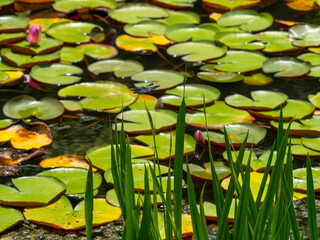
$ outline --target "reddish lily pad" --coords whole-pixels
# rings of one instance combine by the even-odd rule
[[[88,1],[78,0],[61,0],[55,2],[52,7],[57,11],[66,13],[77,9],[88,8],[101,8],[114,9],[116,6],[116,1],[114,0],[92,0]]]
[[[94,43],[90,43],[86,44],[83,44],[76,47],[82,50],[82,51],[85,55],[95,59],[96,60],[102,60],[111,58],[115,57],[118,53],[118,50],[114,47],[110,45]]]
[[[225,128],[227,132],[230,139],[230,144],[231,144],[236,148],[241,147],[242,144],[248,133],[247,146],[249,147],[253,145],[254,146],[258,144],[263,140],[267,133],[265,128],[259,126],[254,124],[244,123],[232,123],[234,124],[229,124],[225,126]],[[209,131],[208,133],[210,141],[212,144],[220,146],[225,147],[224,134],[223,135],[224,129],[220,129],[220,134],[219,132],[215,132]],[[208,137],[206,132],[202,132],[203,136],[204,134],[204,138],[207,142]]]
[[[155,85],[159,85],[160,86],[155,89],[155,91],[159,91],[175,87],[176,86],[183,83],[185,76],[180,73],[175,71],[169,70],[148,70],[136,74],[131,77],[132,81],[136,81],[139,83],[135,83],[133,84],[137,87],[145,87],[149,84],[151,83]],[[170,79],[170,81],[167,80]]]
[[[7,230],[24,221],[24,217],[22,213],[18,210],[12,208],[0,207],[0,233],[1,233]]]
[[[144,67],[139,62],[132,60],[111,59],[111,60],[98,61],[98,62],[93,63],[88,66],[88,70],[94,74],[95,75],[100,76],[109,72],[113,72],[116,77],[120,78],[129,77],[135,74],[143,71]]]
[[[220,45],[212,41],[204,40],[200,41],[194,41],[175,44],[175,45],[171,46],[167,49],[167,53],[170,55],[177,56],[182,56],[182,60],[186,61],[187,62],[198,62],[205,61],[218,58],[224,55],[227,49],[225,45]]]
[[[249,98],[239,94],[235,94],[227,97],[225,98],[225,102],[230,106],[242,109],[260,110],[272,110],[278,108],[285,103],[288,98],[289,97],[285,94],[280,92],[268,91],[260,90],[262,91],[255,91],[251,92],[251,95],[252,99]]]
[[[0,51],[2,56],[7,62],[16,67],[29,68],[39,64],[46,64],[54,62],[56,62],[60,59],[60,55],[58,51],[52,53],[41,55],[32,56],[32,55],[23,54],[15,52],[8,48],[4,48]]]
[[[45,171],[38,174],[37,176],[42,176],[53,177],[58,179],[65,184],[66,188],[66,190],[65,194],[69,196],[84,196],[84,194],[86,190],[86,184],[88,172],[88,170],[81,168],[56,168],[54,169]],[[101,185],[102,181],[102,177],[99,172],[95,172],[94,174],[93,172],[93,190],[95,190]]]
[[[211,163],[209,162],[208,162],[204,164],[204,168],[198,165],[190,163],[189,165],[188,163],[190,174],[190,175],[198,179],[204,180],[207,181],[212,181],[211,167]],[[215,170],[219,180],[221,180],[229,176],[230,176],[231,172],[230,168],[226,166],[223,162],[219,162],[215,161],[214,164]],[[186,173],[187,171],[187,164],[183,164],[183,169]]]
[[[94,147],[89,149],[86,154],[86,158],[90,160],[94,166],[105,171],[111,168],[111,145],[107,144],[109,145],[105,145]],[[130,145],[131,151],[131,158],[134,159],[143,159],[148,157],[153,156],[154,153],[152,149],[149,147],[137,145]]]
[[[221,57],[221,58],[210,61],[210,63],[217,63],[219,64],[215,65],[215,69],[219,71],[234,72],[247,72],[256,70],[260,69],[267,58],[262,54],[258,52],[254,51],[244,50],[229,50],[231,51],[227,51],[225,56]]]
[[[38,101],[34,98],[30,96],[25,95],[21,95],[10,100],[3,106],[3,111],[6,116],[14,119],[18,119],[27,118],[31,116],[34,116],[42,120],[47,120],[56,118],[60,116],[64,113],[64,108],[62,104],[56,99],[48,97],[45,97]]]
[[[59,156],[52,158],[45,159],[40,162],[40,166],[43,168],[47,168],[64,167],[73,167],[80,168],[89,169],[89,165],[85,160],[85,159],[83,155],[63,155]],[[92,170],[95,172],[97,169],[93,167]]]
[[[20,16],[8,15],[6,16],[1,16],[0,19],[0,31],[1,33],[5,32],[6,33],[21,32],[25,30],[28,26],[29,19],[26,17]]]
[[[293,171],[293,187],[296,191],[307,192],[307,178],[306,173],[307,169],[305,168],[299,168],[294,170]],[[315,192],[320,192],[320,177],[319,179],[320,173],[320,167],[311,167],[313,179],[314,189]]]
[[[204,104],[208,105],[213,103],[216,99],[218,99],[220,95],[220,91],[216,88],[211,86],[198,84],[185,84],[172,89],[166,91],[165,93],[168,94],[172,94],[170,95],[165,95],[161,97],[162,102],[166,105],[168,105],[178,107],[181,105],[182,99],[184,95],[185,98],[185,102],[187,107],[200,107]]]
[[[275,77],[297,77],[302,76],[306,74],[310,71],[310,67],[311,67],[310,63],[305,62],[293,57],[274,57],[276,58],[271,58],[265,61],[263,64],[262,68],[265,73],[273,73]]]
[[[23,177],[12,179],[13,184],[15,185],[17,189],[4,185],[0,185],[0,201],[1,205],[9,206],[28,207],[36,207],[43,206],[53,201],[59,197],[65,190],[65,185],[61,181],[57,179],[52,177],[36,176],[32,176],[28,177]]]
[[[109,11],[109,17],[113,20],[122,24],[126,23],[130,23],[132,24],[137,23],[143,20],[151,19],[162,18],[168,17],[168,12],[161,8],[150,4],[136,3],[138,4],[131,4],[123,5],[120,7],[116,9]]]
[[[170,159],[174,158],[175,154],[175,150],[176,134],[174,133],[161,133],[156,135],[155,136],[156,145],[157,151],[157,156],[159,160],[163,160]],[[191,136],[185,133],[184,138],[184,148],[183,152],[185,156],[195,151],[196,144],[196,140]],[[151,135],[140,135],[136,137],[135,136],[135,140],[139,142],[147,145],[153,148],[155,152],[154,145],[153,136]],[[148,159],[153,159],[153,155],[152,158],[148,156]]]
[[[77,75],[83,74],[83,70],[80,68],[75,66],[62,64],[51,64],[47,65],[39,65],[35,66],[31,69],[30,76],[36,81],[48,84],[56,85],[60,85],[71,84],[80,81],[81,77]]]
[[[74,209],[71,204],[67,197],[62,196],[58,201],[50,205],[40,208],[26,208],[24,211],[24,215],[28,221],[29,221],[56,228],[70,230],[83,229],[86,227],[85,218],[85,206],[84,201],[80,202]],[[98,226],[103,225],[109,222],[117,220],[121,215],[121,209],[110,205],[103,199],[94,199],[93,204],[93,226]]]
[[[222,101],[216,101],[213,105],[206,107],[207,128],[212,129],[219,129],[228,124],[233,123],[240,122],[253,123],[254,119],[247,111],[234,108],[228,106]],[[197,112],[193,114],[186,113],[186,123],[192,126],[202,128],[206,128],[206,123],[204,114],[203,109],[197,109],[202,112]]]
[[[105,82],[93,83],[84,83],[76,84],[62,89],[57,93],[61,97],[73,97],[77,96],[80,97],[84,97],[79,102],[84,109],[99,110],[113,110],[117,108],[121,108],[131,104],[136,100],[137,96],[124,85],[116,82],[104,81]]]
[[[236,82],[240,81],[244,79],[244,77],[242,74],[230,72],[220,72],[215,70],[215,64],[208,64],[201,67],[200,70],[204,70],[197,73],[197,77],[198,77],[203,80],[211,82],[224,83],[229,83]]]
[[[148,118],[146,110],[132,110],[130,111],[126,111],[118,115],[118,119],[121,121],[123,120],[124,129],[127,133],[136,134],[144,134],[151,133],[152,131]],[[153,123],[154,131],[159,132],[175,127],[177,119],[177,115],[175,112],[168,110],[164,110],[149,110]],[[119,132],[121,128],[121,123],[119,123],[117,128]],[[114,130],[114,125],[113,128]]]
[[[299,119],[304,118],[312,114],[315,108],[312,104],[306,101],[302,100],[295,100],[289,99],[288,101],[287,99],[287,104],[282,108],[283,114],[283,120],[285,121],[289,121],[294,118]],[[264,111],[257,111],[249,110],[253,115],[267,119],[278,120],[280,115],[280,109],[276,109],[278,110]]]

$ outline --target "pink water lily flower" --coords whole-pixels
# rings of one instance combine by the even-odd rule
[[[30,27],[29,25],[28,32],[29,30],[28,37],[28,42],[32,45],[37,45],[39,42],[41,38],[41,26],[36,25],[38,24],[34,24]]]
[[[203,135],[200,130],[197,130],[195,133],[195,135],[197,146],[205,146],[205,139]]]

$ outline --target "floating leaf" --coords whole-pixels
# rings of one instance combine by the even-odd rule
[[[29,19],[26,17],[18,16],[10,15],[12,16],[6,15],[8,16],[1,16],[0,19],[0,33],[6,32],[5,33],[21,32],[25,30],[28,26]]]
[[[234,124],[229,124],[225,126],[226,131],[230,139],[230,143],[236,148],[241,147],[242,144],[248,133],[247,145],[248,147],[259,144],[264,138],[265,137],[267,132],[265,128],[259,126],[254,124],[244,123],[232,123]],[[220,133],[216,132],[209,131],[208,133],[210,141],[212,144],[220,146],[225,147],[224,133],[224,129],[220,129]],[[208,139],[206,131],[201,133],[204,135],[204,139],[206,140]]]
[[[17,42],[23,40],[25,37],[25,33],[23,32],[19,32],[17,33],[0,33],[0,45],[4,44]]]
[[[303,11],[307,12],[312,11],[319,8],[319,7],[316,2],[316,0],[311,0],[307,1],[301,0],[286,0],[286,4],[291,8],[298,11]]]
[[[1,50],[1,55],[6,61],[14,66],[18,67],[29,68],[39,64],[46,64],[54,62],[56,62],[60,59],[60,55],[58,51],[56,52],[51,53],[42,55],[37,55],[35,56],[18,53],[12,51],[12,50],[8,48],[4,48],[2,49]]]
[[[158,35],[164,35],[167,25],[163,23],[153,20],[143,20],[145,21],[141,21],[135,24],[126,24],[123,29],[126,33],[132,36],[139,37],[151,37],[151,34]]]
[[[242,74],[229,72],[220,72],[215,70],[215,64],[208,64],[201,67],[200,70],[204,70],[202,71],[197,73],[197,77],[201,78],[203,80],[211,82],[224,83],[229,83],[236,82],[240,81],[244,79],[244,77]]]
[[[4,119],[0,120],[0,129],[6,128],[12,125],[13,124],[13,120],[9,119]]]
[[[65,185],[60,181],[52,177],[34,176],[28,177],[23,177],[12,179],[13,184],[15,185],[17,189],[4,185],[0,185],[0,201],[1,205],[9,206],[28,207],[36,207],[43,206],[53,201],[59,197],[65,190]]]
[[[157,151],[157,156],[159,160],[163,160],[170,159],[174,158],[175,154],[175,150],[176,134],[174,133],[161,133],[156,135],[155,136],[156,145]],[[185,133],[184,138],[184,146],[183,155],[187,155],[195,151],[196,144],[196,140],[191,136]],[[154,145],[153,136],[151,135],[140,135],[136,137],[135,136],[135,140],[139,142],[147,145],[153,148],[154,150]],[[152,155],[152,158],[149,157],[149,159],[154,159]]]
[[[315,95],[313,94],[308,95],[308,99],[315,107],[319,109],[320,107],[320,92],[317,92]]]
[[[87,44],[83,44],[76,47],[82,50],[82,51],[85,55],[95,59],[96,60],[100,60],[107,59],[115,57],[118,53],[118,50],[114,47],[110,45],[94,43],[89,43]]]
[[[26,95],[23,95],[10,99],[3,107],[3,111],[6,116],[14,119],[18,119],[27,118],[31,116],[34,116],[42,120],[47,120],[56,118],[60,116],[64,113],[64,108],[62,104],[56,99],[49,97],[45,97],[38,101],[31,96]]]
[[[243,1],[235,0],[227,0],[229,1],[221,0],[203,0],[204,3],[210,7],[212,7],[215,9],[223,10],[224,11],[228,11],[237,9],[250,8],[255,6],[261,2],[258,0],[241,0]]]
[[[151,83],[155,85],[159,85],[160,86],[155,89],[155,91],[159,91],[175,87],[176,86],[183,83],[184,79],[184,75],[178,72],[170,70],[148,70],[136,74],[131,77],[132,81],[136,81],[139,83],[135,83],[133,84],[137,87],[145,87],[149,84]],[[170,79],[170,81],[167,80]]]
[[[162,18],[168,17],[168,12],[163,9],[159,7],[149,4],[138,3],[134,4],[130,4],[124,5],[116,9],[109,11],[109,16],[111,19],[123,24],[126,23],[130,23],[132,24],[137,23],[143,20],[151,19]]]
[[[29,25],[32,26],[34,24],[36,24],[41,27],[42,32],[46,32],[50,27],[52,25],[56,23],[67,22],[72,22],[72,20],[67,18],[34,18],[29,21]]]
[[[320,152],[319,144],[320,140],[320,138],[319,137],[309,136],[305,136],[301,138],[301,143],[306,147],[315,151],[319,151]]]
[[[175,9],[181,10],[188,9],[192,8],[194,3],[197,1],[195,0],[152,0],[149,2],[155,5],[159,5],[158,6],[166,8]]]
[[[264,13],[257,13],[256,11],[252,10],[237,10],[229,12],[228,12],[224,14],[219,18],[217,22],[220,26],[227,27],[236,26],[240,25],[240,29],[246,31],[261,31],[266,29],[270,27],[273,23],[273,18],[271,14],[263,12]]]
[[[181,216],[181,225],[182,239],[188,239],[191,237],[193,237],[193,227],[192,222],[191,215],[184,213],[182,213]],[[158,215],[158,225],[161,238],[161,239],[165,240],[166,238],[166,229],[165,224],[166,224],[164,220],[163,215],[161,212],[158,212],[157,217]]]
[[[215,69],[219,71],[234,72],[247,72],[256,70],[260,69],[267,58],[262,54],[258,52],[246,50],[231,50],[226,52],[226,55],[221,58],[214,60],[210,61],[210,63],[218,63],[218,65],[215,65]]]
[[[94,74],[99,76],[109,72],[113,72],[116,77],[120,78],[129,77],[135,74],[143,71],[144,67],[139,62],[132,60],[111,59],[111,60],[98,61],[98,62],[93,63],[88,66],[88,70]]]
[[[24,221],[24,217],[22,213],[18,210],[12,208],[0,207],[0,233],[1,233]]]
[[[107,144],[109,145],[105,145],[94,147],[89,149],[86,154],[86,158],[90,160],[94,166],[105,171],[111,168],[111,145]],[[134,159],[143,159],[148,157],[153,156],[154,153],[152,149],[149,147],[137,145],[130,145],[131,151],[131,158]]]
[[[291,148],[292,154],[294,158],[306,160],[308,155],[309,155],[310,159],[319,159],[320,155],[320,152],[312,150],[303,146],[300,142],[300,139],[293,139],[292,137],[292,142],[295,140],[297,140],[297,142],[294,142],[294,146],[292,143]]]
[[[60,103],[62,103],[65,109],[65,111],[73,113],[78,112],[82,112],[83,109],[82,108],[81,104],[79,102],[71,100],[60,100]]]
[[[180,23],[199,24],[200,22],[200,18],[198,14],[194,12],[184,11],[167,11],[169,16],[167,18],[161,19],[157,19],[156,21],[166,24],[168,26],[169,26]]]
[[[293,187],[296,191],[307,192],[307,183],[306,168],[299,168],[294,170],[293,171]],[[315,192],[319,192],[320,190],[320,178],[319,180],[320,172],[320,167],[313,167],[311,168],[312,172],[313,182],[314,186],[314,190]]]
[[[83,61],[84,57],[84,54],[82,50],[78,48],[68,47],[63,47],[60,51],[60,57],[61,63],[66,62],[76,63],[79,62]]]
[[[272,82],[272,78],[271,78],[267,76],[262,73],[257,73],[247,76],[244,77],[243,83],[248,85],[259,86],[263,86],[268,84]]]
[[[77,75],[83,74],[83,70],[80,68],[75,66],[62,64],[50,64],[48,65],[39,65],[35,66],[31,69],[30,76],[36,81],[48,84],[57,85],[71,84],[80,81],[81,77]]]
[[[261,42],[265,44],[265,49],[264,47],[263,52],[276,54],[280,54],[293,52],[298,50],[300,49],[292,45],[292,40],[293,39],[289,38],[288,32],[280,31],[266,31],[260,33],[256,35],[259,39]]]
[[[28,221],[60,229],[73,230],[80,229],[84,229],[85,227],[84,201],[82,201],[73,209],[71,204],[67,197],[62,196],[58,201],[50,205],[40,208],[26,208],[24,211],[24,215]],[[117,220],[121,215],[121,209],[110,205],[103,199],[94,199],[93,208],[93,226],[98,226],[103,225],[109,222]]]
[[[89,165],[85,160],[84,156],[80,155],[63,155],[59,156],[52,158],[45,159],[40,162],[40,166],[43,168],[47,168],[64,167],[71,167],[80,168],[89,169]],[[94,168],[91,170],[95,171],[98,169]]]
[[[130,111],[126,111],[118,115],[118,119],[123,122],[125,132],[133,134],[144,134],[151,133],[152,130],[149,121],[146,110],[132,110]],[[168,110],[164,110],[149,110],[153,121],[154,129],[157,133],[171,128],[175,126],[177,119],[177,115],[175,112]],[[117,128],[119,132],[121,128],[121,123],[119,123]]]
[[[37,176],[42,176],[53,177],[58,179],[65,184],[66,188],[66,190],[65,194],[69,196],[77,196],[84,197],[84,194],[86,190],[86,182],[88,170],[87,169],[77,168],[56,168],[54,169],[45,171],[38,174]],[[94,172],[96,173],[93,173],[93,190],[97,189],[101,184],[102,182],[102,177],[98,172]]]
[[[147,51],[153,52],[157,51],[157,47],[153,42],[151,38],[140,38],[132,37],[128,35],[122,35],[118,37],[117,36],[116,43],[117,47],[130,52]]]
[[[268,91],[260,90],[262,91],[252,91],[251,94],[252,99],[249,98],[239,94],[235,94],[227,97],[225,98],[225,102],[230,106],[242,109],[263,110],[272,110],[278,108],[285,103],[288,98],[289,97],[285,94],[280,92]]]
[[[141,109],[142,110],[146,108],[147,107],[149,109],[155,109],[156,105],[157,105],[158,99],[155,97],[151,95],[143,94],[138,94],[138,97],[136,101],[128,107],[132,110],[137,110]]]
[[[165,95],[161,97],[162,102],[167,105],[178,107],[180,107],[182,100],[183,96],[184,97],[186,105],[186,107],[200,107],[206,104],[206,105],[211,104],[217,99],[218,99],[220,95],[220,91],[216,88],[211,86],[198,84],[185,84],[172,89],[166,91],[165,93],[168,94],[172,94],[170,95]]]
[[[5,166],[12,166],[17,164],[23,162],[36,158],[37,158],[47,153],[42,149],[40,148],[35,148],[29,151],[25,151],[17,150],[10,148],[0,149],[0,165]]]
[[[308,62],[313,66],[315,65],[319,65],[320,63],[320,56],[319,54],[311,53],[306,53],[299,55],[297,58],[303,61]]]
[[[165,32],[166,37],[176,42],[184,42],[190,40],[194,41],[205,40],[213,40],[215,35],[218,31],[218,29],[210,24],[202,24],[198,26],[195,26],[191,24],[185,23],[181,23],[173,25],[172,25],[167,28]]]
[[[188,165],[190,173],[190,175],[198,179],[204,180],[207,181],[212,181],[211,166],[211,164],[212,163],[208,162],[204,164],[204,168],[198,165],[190,163]],[[231,172],[229,167],[226,166],[223,162],[219,162],[215,161],[214,164],[215,170],[219,180],[221,180],[229,176],[230,176]],[[187,164],[183,164],[183,169],[186,173],[187,171]]]
[[[136,100],[137,96],[124,85],[116,82],[104,81],[105,82],[93,83],[83,83],[77,84],[63,88],[57,94],[61,97],[74,97],[76,96],[81,97],[85,97],[79,101],[84,109],[99,110],[113,110],[116,108],[121,108],[131,104]]]
[[[218,58],[224,55],[227,49],[225,45],[219,45],[215,42],[206,40],[205,40],[200,41],[188,42],[183,43],[179,43],[169,47],[166,52],[170,55],[177,56],[182,56],[182,60],[186,61],[187,62],[196,62],[205,61],[213,59]]]
[[[254,119],[247,111],[234,108],[228,106],[222,101],[216,101],[213,105],[206,107],[207,128],[212,129],[221,129],[224,125],[232,123],[240,122],[253,123]],[[192,126],[202,128],[206,128],[206,124],[204,112],[197,112],[193,114],[186,113],[186,123]],[[203,111],[203,109],[198,109],[199,111]]]
[[[0,81],[0,85],[5,85],[9,86],[14,85],[19,83],[21,78],[24,74],[22,71],[3,71],[5,72],[0,71],[0,76],[2,76],[2,77]]]
[[[66,13],[75,10],[85,8],[103,8],[114,9],[116,6],[116,1],[114,0],[92,0],[88,1],[78,0],[59,0],[61,1],[57,1],[51,6],[57,11]]]
[[[289,99],[288,101],[287,99],[287,104],[282,108],[283,116],[283,120],[285,121],[289,121],[293,118],[298,119],[304,118],[312,114],[315,108],[312,104],[306,101],[302,100],[297,100]],[[268,119],[277,120],[279,119],[280,112],[280,108],[276,110],[266,111],[257,111],[249,110],[253,115],[264,118]]]
[[[203,204],[205,216],[207,220],[213,221],[217,222],[218,218],[217,219],[216,205],[212,203],[207,202],[203,202],[205,203]],[[228,223],[233,223],[234,221],[234,217],[236,206],[238,203],[238,199],[232,199],[231,205],[230,208],[228,215]]]

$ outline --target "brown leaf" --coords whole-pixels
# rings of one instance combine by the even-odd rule
[[[43,160],[40,162],[40,166],[43,168],[62,167],[76,167],[88,169],[89,168],[89,164],[86,161],[83,155],[62,155],[54,158],[51,158]],[[93,167],[92,170],[94,171],[98,170],[97,169]]]
[[[8,166],[12,166],[22,162],[25,161],[27,161],[31,159],[36,158],[45,154],[47,153],[42,149],[38,148],[36,150],[36,148],[29,151],[25,151],[21,152],[11,148],[6,148],[4,149],[0,149],[0,165]]]

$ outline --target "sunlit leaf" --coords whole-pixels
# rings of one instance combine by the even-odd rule
[[[9,229],[25,220],[24,217],[22,213],[19,210],[11,208],[1,207],[0,208],[0,233],[4,232],[5,230]]]
[[[61,155],[56,157],[45,159],[40,162],[40,166],[43,168],[65,167],[69,167],[82,168],[89,169],[89,165],[85,160],[84,156],[80,155]],[[95,171],[98,169],[94,168],[91,170]]]

